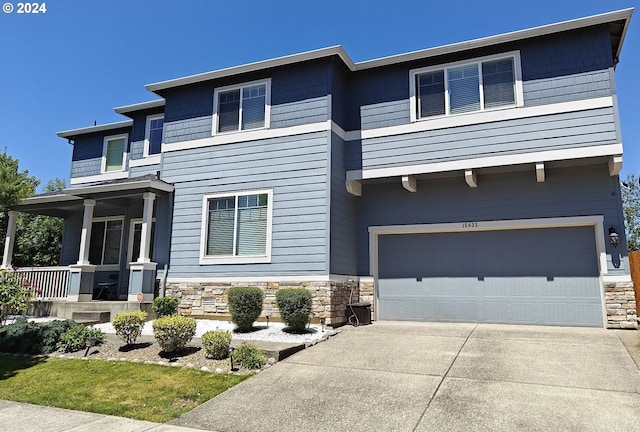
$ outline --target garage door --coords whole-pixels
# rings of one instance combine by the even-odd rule
[[[491,231],[417,234],[385,234],[379,236],[378,297],[378,318],[385,320],[448,321],[560,325],[603,326],[599,276],[594,231],[593,227],[573,227]]]

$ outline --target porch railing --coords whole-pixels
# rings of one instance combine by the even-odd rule
[[[67,295],[69,279],[69,267],[63,266],[61,267],[22,267],[14,270],[15,277],[29,284],[33,288],[35,297],[40,300],[61,299],[66,299]]]

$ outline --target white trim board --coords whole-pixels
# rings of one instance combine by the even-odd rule
[[[96,175],[91,176],[77,177],[72,177],[70,180],[70,185],[73,185],[85,183],[90,183],[104,181],[120,179],[124,179],[129,177],[129,171],[116,171],[118,172],[113,172]]]
[[[222,276],[212,277],[167,277],[167,283],[218,283],[251,282],[259,283],[272,282],[338,282],[346,283],[350,280],[361,283],[369,283],[373,282],[373,277],[369,276],[363,276],[325,275],[310,274],[312,275],[289,275],[259,276],[251,277],[253,276],[232,276],[226,277]]]
[[[600,276],[600,284],[603,327],[607,326],[606,300],[604,294],[604,279],[610,277],[607,273],[607,257],[605,245],[606,243],[603,224],[605,218],[601,215],[587,216],[548,218],[476,221],[428,224],[405,225],[369,226],[369,258],[370,272],[374,280],[374,309],[376,313],[376,319],[378,319],[378,264],[379,236],[387,234],[422,234],[448,232],[468,232],[548,228],[592,226],[594,230],[597,258]]]
[[[130,159],[129,163],[129,167],[139,167],[160,164],[161,162],[161,154],[157,154],[148,156],[138,159]]]
[[[441,172],[466,170],[502,166],[541,163],[560,160],[568,160],[603,156],[618,155],[622,153],[622,143],[605,145],[556,150],[536,151],[526,153],[491,156],[443,162],[429,163],[396,167],[365,169],[348,171],[346,175],[347,180],[359,180],[410,175],[424,174]]]

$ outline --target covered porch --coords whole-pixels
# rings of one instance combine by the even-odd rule
[[[151,174],[141,177],[74,186],[60,191],[37,195],[23,200],[20,205],[10,211],[2,264],[3,269],[13,271],[16,276],[32,285],[36,299],[41,302],[58,301],[72,302],[107,301],[139,301],[139,295],[146,304],[154,299],[157,278],[165,278],[169,259],[169,249],[174,187]],[[64,218],[64,227],[59,266],[40,268],[16,268],[11,264],[15,241],[17,216],[22,212]]]

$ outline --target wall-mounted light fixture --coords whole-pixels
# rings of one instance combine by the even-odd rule
[[[610,227],[608,233],[609,231],[609,238],[610,242],[613,247],[617,247],[619,243],[619,236],[616,231],[614,227]]]

